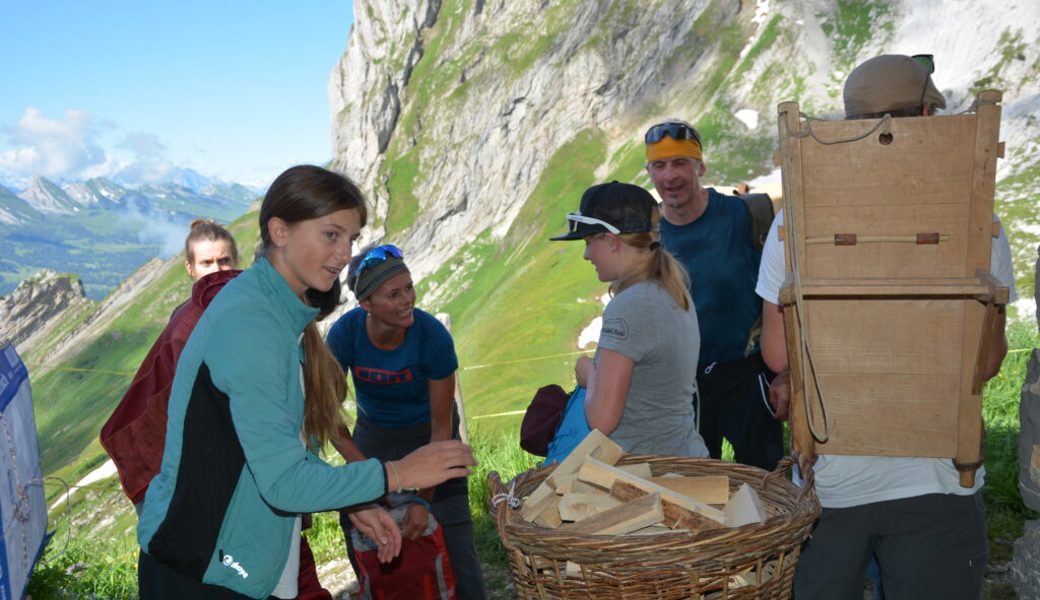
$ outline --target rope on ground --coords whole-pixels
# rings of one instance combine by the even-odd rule
[[[123,371],[104,369],[67,367],[54,365],[43,364],[38,365],[55,371],[78,372],[95,372],[123,376],[132,376],[136,373],[132,371]]]
[[[71,493],[72,487],[62,478],[55,476],[47,476],[40,479],[34,479],[32,483],[42,485],[47,482],[56,482],[61,484],[65,489],[65,505],[66,534],[64,546],[56,554],[61,555],[65,553],[71,544],[72,534],[72,524]],[[49,534],[53,535],[54,531]]]
[[[473,420],[488,418],[492,418],[506,416],[510,416],[521,415],[526,413],[526,409],[522,410],[518,410],[510,411],[499,413],[473,416],[469,417],[472,421]]]
[[[570,356],[585,354],[594,352],[594,348],[589,350],[582,350],[564,353],[523,358],[492,363],[488,363],[461,367],[459,370],[463,371],[480,369],[489,367],[513,364]]]

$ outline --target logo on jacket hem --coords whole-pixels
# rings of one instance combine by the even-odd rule
[[[248,578],[249,574],[240,563],[234,560],[233,556],[229,554],[224,554],[221,550],[221,560],[222,564],[234,570],[244,579]]]

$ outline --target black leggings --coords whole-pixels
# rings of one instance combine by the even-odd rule
[[[721,458],[722,438],[728,439],[733,447],[736,462],[772,471],[783,456],[783,433],[782,422],[774,419],[767,408],[768,396],[768,383],[773,377],[758,352],[744,359],[722,363],[702,364],[698,366],[697,383],[700,400],[699,428],[711,458]]]

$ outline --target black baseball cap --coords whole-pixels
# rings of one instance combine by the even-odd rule
[[[552,241],[576,240],[600,233],[609,232],[615,234],[649,232],[653,231],[653,210],[656,205],[654,198],[649,192],[640,186],[615,181],[596,185],[587,189],[582,195],[579,211],[567,213],[569,231],[565,234],[551,238]]]

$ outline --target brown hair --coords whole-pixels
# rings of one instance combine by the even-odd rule
[[[190,231],[185,241],[185,252],[187,261],[190,265],[194,265],[194,245],[200,241],[214,241],[223,240],[228,242],[233,263],[237,265],[239,261],[237,246],[233,237],[226,228],[210,219],[194,219],[190,225]]]
[[[345,374],[319,333],[316,323],[330,314],[340,304],[341,286],[337,279],[330,290],[325,292],[313,289],[306,290],[304,299],[307,304],[319,309],[319,316],[305,327],[302,344],[305,358],[303,368],[305,393],[303,432],[309,446],[320,448],[338,436],[337,428],[342,423],[341,404],[346,397],[347,387]],[[347,177],[320,167],[309,165],[293,166],[277,177],[270,187],[261,205],[259,218],[261,242],[258,254],[266,254],[271,245],[268,223],[272,218],[277,217],[289,224],[322,217],[340,210],[358,210],[360,226],[364,227],[367,220],[367,210],[364,198],[359,188]]]
[[[693,306],[689,290],[690,278],[685,268],[674,256],[660,245],[660,209],[654,205],[652,213],[652,232],[618,234],[619,239],[626,245],[651,250],[645,258],[640,257],[638,263],[633,267],[628,269],[612,282],[609,288],[611,295],[616,295],[631,286],[642,281],[652,281],[661,286],[681,309],[688,311]]]

